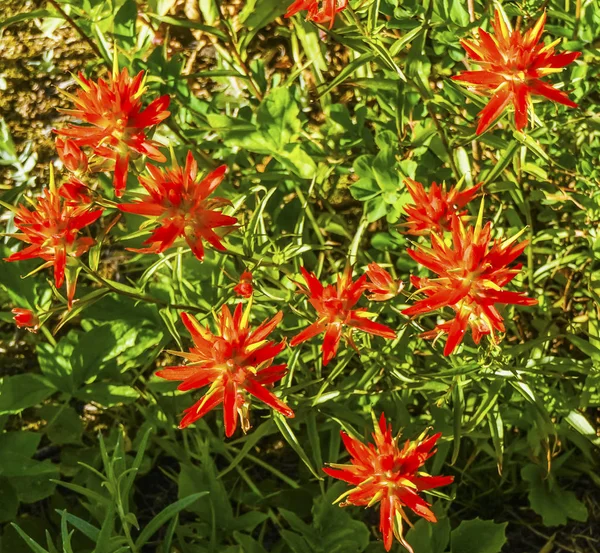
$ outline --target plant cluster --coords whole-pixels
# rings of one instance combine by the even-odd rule
[[[585,230],[592,246],[576,255],[578,232],[599,219],[596,169],[589,162],[600,148],[592,107],[600,89],[584,82],[599,66],[591,28],[600,23],[600,9],[587,2],[573,18],[554,4],[522,7],[430,0],[426,2],[297,0],[288,7],[265,0],[253,0],[231,18],[228,5],[202,0],[195,16],[179,17],[177,2],[151,1],[143,10],[132,0],[97,3],[51,0],[52,14],[72,25],[98,55],[97,64],[73,76],[74,90],[60,92],[69,103],[54,131],[59,175],[51,164],[45,188],[19,186],[2,200],[7,225],[2,284],[25,343],[33,344],[39,370],[4,376],[0,381],[0,490],[7,498],[0,521],[18,521],[2,535],[1,547],[15,531],[34,552],[166,552],[403,551],[417,553],[499,553],[506,541],[506,522],[520,523],[499,508],[477,518],[482,499],[497,490],[519,504],[526,490],[531,510],[549,527],[586,519],[599,507],[560,485],[570,477],[599,484],[595,471],[599,441],[592,414],[600,405],[598,370],[597,280],[593,276],[596,229]],[[189,32],[216,57],[210,69],[191,73],[192,63],[169,50],[169,29]],[[23,505],[53,497],[59,537],[45,528],[46,550],[24,524]],[[284,72],[271,68],[257,48],[264,28],[290,43],[294,58]],[[178,494],[138,519],[139,495],[163,478]],[[550,41],[543,32],[553,18],[570,23],[574,39]],[[59,460],[37,459],[41,434],[61,452]],[[191,88],[194,77],[218,83],[204,99]],[[566,299],[576,273],[589,284],[573,298]],[[586,153],[569,159],[568,136]],[[377,509],[376,523],[364,510],[341,510],[335,505]],[[24,430],[29,419],[42,421],[43,431]],[[342,64],[336,76],[326,77],[328,62]],[[561,239],[574,240],[564,251],[553,249]],[[362,437],[372,423],[372,441]]]

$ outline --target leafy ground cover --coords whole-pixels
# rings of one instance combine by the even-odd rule
[[[276,552],[553,553],[600,551],[598,452],[600,432],[598,293],[599,154],[599,6],[592,1],[488,2],[454,0],[280,3],[269,0],[229,3],[165,0],[48,1],[8,2],[0,8],[1,203],[4,232],[0,283],[0,552]]]

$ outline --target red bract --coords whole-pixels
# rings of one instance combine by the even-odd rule
[[[107,81],[100,79],[96,82],[87,79],[81,72],[76,80],[81,87],[74,95],[64,93],[75,103],[76,109],[62,111],[80,119],[92,126],[70,125],[63,129],[54,131],[59,135],[70,138],[77,147],[90,147],[93,153],[100,158],[113,161],[115,194],[121,198],[126,186],[127,174],[130,160],[142,155],[159,162],[165,161],[165,157],[158,149],[158,143],[146,137],[145,129],[156,125],[168,117],[169,96],[165,95],[152,101],[145,110],[141,108],[145,90],[145,75],[143,71],[131,78],[126,68],[119,73],[115,71]]]
[[[370,263],[367,268],[366,274],[369,280],[365,286],[370,293],[368,299],[372,301],[386,301],[397,296],[399,292],[403,289],[404,285],[401,280],[394,280],[388,271],[384,269],[376,263]]]
[[[60,159],[68,170],[76,174],[85,173],[88,168],[88,159],[85,153],[76,143],[74,140],[64,139],[59,136],[56,139],[55,146]]]
[[[84,183],[75,176],[70,176],[72,177],[61,185],[58,190],[58,194],[64,199],[68,200],[68,204],[77,206],[92,203],[92,199],[90,196],[90,191],[85,183]]]
[[[408,253],[416,261],[438,275],[435,279],[411,277],[412,285],[427,296],[402,312],[406,315],[413,316],[437,310],[445,306],[451,307],[457,314],[452,321],[438,325],[433,333],[429,332],[426,336],[443,333],[449,333],[443,354],[450,355],[462,341],[467,328],[471,328],[474,341],[478,344],[483,335],[491,335],[494,340],[494,332],[504,332],[503,318],[494,305],[499,304],[534,305],[538,302],[522,293],[502,290],[520,271],[521,265],[509,266],[524,250],[528,242],[516,243],[521,232],[509,239],[491,241],[491,222],[481,228],[481,212],[477,225],[466,229],[458,216],[453,219],[451,237],[452,244],[445,243],[443,235],[431,233],[431,248],[420,246],[415,250],[409,249]]]
[[[465,212],[459,212],[467,203],[471,201],[481,186],[481,183],[461,191],[456,187],[452,187],[449,191],[433,182],[429,191],[426,192],[422,184],[411,179],[405,179],[405,183],[414,203],[404,207],[408,218],[406,224],[408,228],[406,234],[417,235],[426,235],[433,231],[440,232],[450,230],[451,221],[454,215],[462,216]]]
[[[225,251],[220,237],[214,232],[215,228],[235,225],[237,218],[225,215],[215,209],[231,203],[228,200],[216,197],[208,198],[223,180],[227,167],[223,165],[212,172],[202,180],[198,181],[198,166],[191,153],[187,153],[185,168],[180,167],[174,159],[172,169],[163,170],[151,165],[146,166],[150,176],[140,176],[139,181],[148,193],[136,202],[128,204],[119,204],[119,209],[131,213],[158,218],[159,225],[144,243],[152,245],[148,248],[133,250],[144,253],[161,253],[171,246],[179,236],[184,238],[198,259],[203,260],[204,254],[203,239],[219,250]]]
[[[18,328],[25,328],[31,332],[36,332],[38,328],[39,323],[39,319],[35,313],[28,309],[20,308],[15,308],[11,310],[14,315],[14,321]]]
[[[330,30],[334,23],[336,14],[340,12],[346,8],[348,4],[348,0],[295,0],[289,7],[285,15],[288,18],[304,10],[308,12],[306,18],[307,21],[313,21],[320,24],[329,23]]]
[[[440,433],[427,437],[425,432],[415,442],[407,440],[402,448],[398,447],[399,436],[392,437],[392,426],[387,424],[383,412],[378,424],[374,424],[373,443],[365,444],[342,431],[341,436],[345,446],[351,457],[351,464],[329,464],[331,468],[322,469],[330,476],[350,484],[355,487],[343,494],[337,501],[345,500],[339,505],[371,506],[380,502],[380,527],[386,551],[391,550],[394,536],[412,553],[413,550],[403,537],[403,519],[408,520],[404,507],[407,507],[418,515],[431,522],[436,522],[436,517],[430,509],[430,504],[419,496],[419,492],[448,485],[453,482],[453,476],[431,476],[419,469],[437,451],[432,449],[440,437]]]
[[[168,367],[156,373],[158,377],[182,382],[177,389],[184,391],[210,386],[202,399],[186,410],[179,427],[183,429],[199,419],[212,409],[222,403],[226,437],[231,437],[236,430],[238,414],[245,432],[249,427],[248,413],[250,406],[250,396],[254,396],[287,417],[294,417],[293,411],[269,390],[270,385],[282,379],[286,373],[286,364],[272,365],[274,359],[285,347],[285,340],[279,343],[266,340],[282,319],[281,312],[252,331],[248,324],[251,306],[250,301],[244,313],[242,304],[237,305],[232,317],[228,306],[223,306],[218,321],[218,333],[214,334],[207,328],[202,327],[193,316],[183,313],[182,320],[192,337],[194,344],[189,353],[175,353],[188,360],[188,365]]]
[[[10,235],[29,244],[26,248],[8,257],[5,261],[18,261],[40,257],[45,262],[39,269],[54,266],[55,287],[60,288],[63,284],[66,274],[68,307],[71,308],[75,292],[78,267],[74,266],[73,271],[69,270],[69,259],[81,256],[96,242],[92,237],[78,237],[80,230],[96,221],[102,214],[103,209],[94,209],[86,205],[74,205],[63,201],[55,189],[52,181],[50,190],[46,190],[37,200],[32,211],[22,204],[15,209],[14,224],[22,232]]]
[[[249,298],[253,295],[252,277],[252,273],[248,271],[244,271],[241,276],[239,282],[233,289],[236,294],[241,297],[245,298]]]
[[[323,286],[314,274],[301,267],[301,271],[308,288],[298,285],[303,293],[308,296],[308,300],[318,314],[318,320],[305,329],[291,340],[290,345],[295,346],[325,331],[322,349],[323,353],[323,365],[327,365],[335,356],[341,339],[344,327],[350,327],[344,336],[348,344],[354,349],[359,352],[352,338],[352,332],[354,328],[389,339],[396,338],[396,333],[392,329],[382,324],[368,320],[376,314],[367,312],[365,308],[352,309],[365,291],[366,274],[362,276],[356,281],[352,281],[352,269],[348,265],[343,274],[337,275],[337,285]]]
[[[451,78],[472,84],[476,90],[491,96],[489,103],[479,114],[480,118],[476,133],[481,135],[511,102],[515,111],[515,126],[519,131],[527,125],[528,117],[527,112],[531,95],[538,95],[570,107],[578,107],[566,94],[540,79],[561,70],[579,57],[580,52],[555,53],[554,47],[559,43],[560,39],[548,45],[539,42],[543,31],[546,19],[545,11],[531,29],[521,35],[520,30],[511,30],[508,23],[497,9],[492,26],[494,31],[493,35],[479,28],[479,40],[462,40],[461,44],[471,58],[481,69],[477,71],[467,71]]]

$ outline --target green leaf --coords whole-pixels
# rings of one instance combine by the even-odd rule
[[[537,465],[528,464],[521,471],[521,476],[529,485],[528,497],[532,509],[542,517],[545,526],[556,526],[566,524],[568,519],[584,522],[588,519],[588,508],[577,498],[573,492],[562,489],[551,474],[545,478],[542,468]]]
[[[140,548],[147,543],[152,536],[170,519],[202,497],[208,495],[208,492],[199,492],[183,498],[173,503],[165,508],[152,519],[140,534],[135,543],[136,548]]]
[[[480,179],[486,184],[492,182],[499,177],[512,161],[514,155],[519,148],[519,143],[517,140],[513,140],[507,148],[501,158],[495,163],[493,168],[489,171]]]
[[[42,18],[51,16],[56,17],[54,13],[44,9],[40,9],[34,10],[28,12],[20,13],[14,16],[4,19],[0,23],[0,30],[5,28],[12,24],[33,19]]]
[[[498,524],[490,520],[482,520],[478,518],[472,520],[464,521],[451,533],[451,549],[452,553],[500,553],[507,540],[505,534],[508,523]]]
[[[414,548],[415,552],[422,553],[444,553],[450,540],[450,523],[448,517],[443,517],[435,525],[423,519],[418,520],[413,527],[407,533],[406,538],[409,544]]]
[[[49,552],[42,547],[36,542],[27,535],[19,526],[12,522],[11,525],[17,532],[27,544],[31,550],[35,553],[47,553]]]
[[[162,16],[150,13],[145,14],[154,20],[172,25],[186,28],[200,30],[208,34],[215,36],[225,42],[229,41],[227,35],[214,26],[207,25],[187,19],[183,19],[167,16]]]
[[[282,151],[273,154],[276,159],[294,173],[300,177],[306,179],[310,179],[314,178],[317,170],[316,164],[310,156],[305,151],[300,144],[289,144]]]
[[[136,47],[136,23],[138,12],[136,0],[125,0],[117,12],[114,17],[114,39],[121,50],[128,51]]]
[[[93,401],[107,408],[122,404],[130,404],[136,401],[139,397],[140,393],[132,387],[125,385],[115,385],[103,382],[98,382],[90,384],[79,390],[73,396],[85,402]]]
[[[241,532],[234,531],[233,536],[237,543],[241,546],[243,553],[267,553],[263,546],[258,542],[251,537],[245,534],[239,533]]]
[[[53,443],[58,445],[71,444],[77,444],[81,442],[81,436],[84,428],[83,422],[75,409],[69,406],[65,405],[60,406],[56,405],[45,405],[40,410],[40,416],[47,421],[44,432]]]
[[[313,475],[319,480],[323,480],[323,477],[316,472],[312,465],[308,456],[300,444],[295,434],[283,416],[277,413],[274,413],[274,419],[277,426],[284,438],[300,458]]]
[[[17,492],[8,478],[0,476],[0,523],[7,522],[15,519],[18,509],[19,502]]]
[[[272,140],[277,152],[281,152],[301,130],[300,113],[299,107],[293,98],[290,89],[286,88],[276,88],[264,99],[259,108],[257,114],[257,120],[260,130],[268,135]]]
[[[20,412],[24,409],[34,406],[42,402],[56,392],[56,388],[44,377],[36,374],[28,373],[7,377],[0,379],[0,414],[15,414]]]
[[[249,0],[245,5],[238,17],[240,22],[248,28],[252,30],[256,30],[262,28],[271,22],[277,17],[285,13],[287,6],[279,0]]]
[[[65,510],[58,510],[57,508],[56,512],[66,519],[72,526],[82,532],[86,536],[93,541],[97,541],[100,531],[98,528],[78,517],[69,513]]]
[[[334,88],[338,86],[351,76],[359,68],[373,60],[377,56],[372,52],[366,52],[343,67],[343,68],[323,89],[319,90],[319,97],[321,97],[328,93]]]

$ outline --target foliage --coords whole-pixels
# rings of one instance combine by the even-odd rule
[[[310,9],[285,19],[287,5],[269,0],[252,0],[243,6],[217,1],[53,0],[31,11],[0,18],[2,41],[31,20],[47,35],[59,30],[85,38],[94,57],[79,68],[89,81],[109,80],[115,66],[133,76],[145,70],[143,105],[168,95],[170,117],[144,123],[144,144],[161,144],[166,163],[131,154],[124,198],[117,200],[110,163],[131,145],[126,130],[109,144],[112,152],[96,148],[84,170],[55,155],[57,188],[80,194],[60,201],[91,201],[104,214],[79,234],[96,240],[87,253],[69,256],[69,278],[79,281],[71,309],[65,291],[37,261],[1,262],[0,279],[0,552],[141,553],[383,552],[375,497],[371,508],[332,505],[349,487],[322,472],[326,464],[348,462],[339,431],[369,443],[373,414],[385,413],[395,432],[414,442],[429,426],[442,435],[425,473],[454,476],[454,484],[421,494],[435,512],[436,524],[405,511],[412,526],[392,551],[423,553],[496,553],[528,549],[591,551],[600,510],[597,498],[600,394],[599,259],[600,198],[599,53],[600,6],[593,2],[540,1],[489,3],[478,0],[353,0],[330,20]],[[498,276],[494,284],[538,301],[494,303],[504,327],[479,322],[480,336],[463,331],[452,355],[444,355],[444,323],[462,316],[453,299],[415,319],[402,313],[423,298],[432,274],[409,254],[432,243],[429,236],[408,236],[405,207],[413,201],[406,180],[467,188],[482,183],[479,196],[455,214],[466,226],[489,222],[492,241],[529,240],[509,283]],[[277,319],[271,340],[289,342],[319,317],[321,334],[278,351],[274,364],[286,364],[270,391],[296,415],[285,417],[258,398],[249,407],[243,386],[220,398],[241,422],[236,433],[227,439],[220,406],[185,429],[177,429],[183,411],[215,391],[186,391],[155,373],[183,364],[176,356],[200,341],[191,331],[208,325],[214,350],[220,347],[214,320],[243,301],[252,327]],[[559,52],[582,52],[576,62],[543,77],[579,105],[574,109],[534,96],[527,126],[516,129],[511,106],[484,133],[476,134],[478,114],[490,99],[451,79],[472,66],[460,42],[489,27],[496,8],[521,29],[530,29],[546,9],[547,20],[542,42]],[[137,203],[148,191],[148,165],[182,167],[189,151],[199,166],[200,180],[224,163],[229,172],[200,210],[238,219],[227,231],[193,227],[204,240],[204,260],[188,248],[189,219],[172,247],[147,252],[144,242],[174,214],[173,209],[157,225],[141,211],[123,213],[118,202]],[[16,144],[6,123],[0,120],[0,165],[10,166],[11,186],[0,191],[6,234],[0,252],[5,259],[26,247],[15,238],[20,219],[12,206],[33,204],[46,183],[29,175],[37,162],[35,144]],[[320,305],[329,288],[316,296],[305,276],[309,271],[326,287],[347,271],[361,287],[357,307]],[[382,293],[365,275],[373,262],[391,273],[382,303],[361,292]],[[36,333],[14,327],[12,308],[30,309],[37,318]],[[394,339],[367,330],[375,322],[394,330]],[[335,317],[359,311],[361,326]],[[339,349],[322,362],[338,330]],[[63,130],[71,121],[67,112],[54,126]],[[72,97],[64,96],[63,109],[72,109]]]

